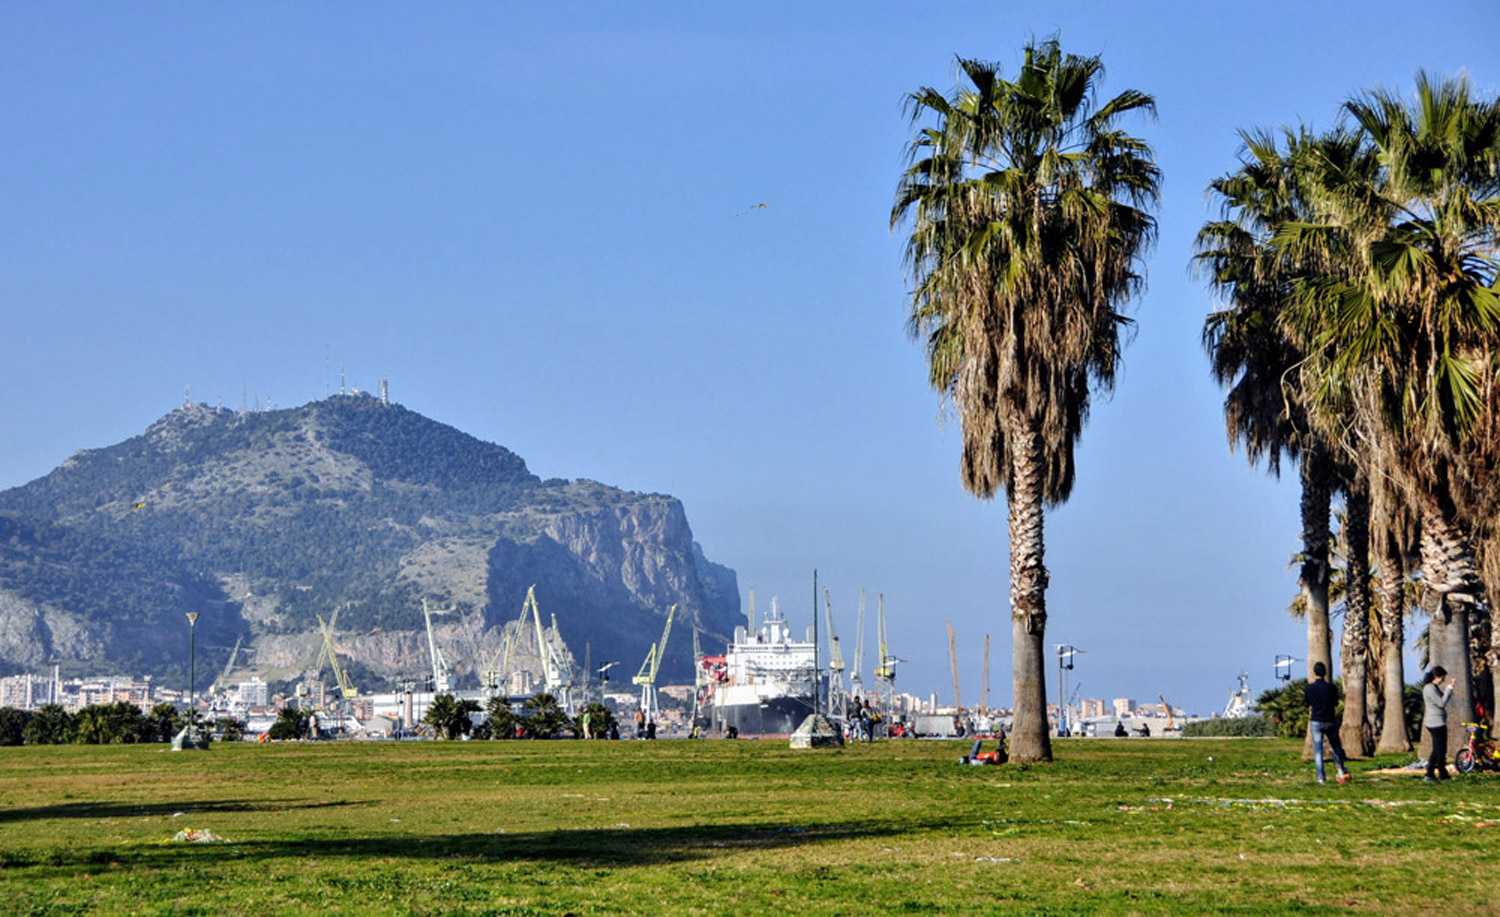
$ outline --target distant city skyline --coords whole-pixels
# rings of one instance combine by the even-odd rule
[[[648,7],[495,5],[422,11],[376,2],[351,15],[298,6],[229,8],[10,6],[0,10],[0,162],[0,490],[43,476],[79,448],[98,448],[137,434],[181,402],[302,404],[348,386],[375,392],[387,377],[393,402],[521,454],[533,472],[679,496],[706,555],[733,568],[763,603],[776,594],[796,626],[812,623],[812,570],[831,591],[841,637],[851,648],[859,588],[869,592],[868,648],[874,645],[875,595],[885,594],[899,691],[951,695],[946,621],[955,627],[964,693],[978,695],[984,634],[991,635],[991,703],[1011,703],[1005,505],[971,499],[957,481],[958,431],[926,386],[921,351],[904,334],[907,286],[888,214],[910,129],[901,107],[905,92],[955,84],[955,54],[996,60],[1010,73],[1027,38],[1059,32],[1065,51],[1103,55],[1106,93],[1132,88],[1156,95],[1160,121],[1131,126],[1153,145],[1165,177],[1158,242],[1116,395],[1096,404],[1079,453],[1078,485],[1070,502],[1048,515],[1049,641],[1086,649],[1070,678],[1088,697],[1157,697],[1194,711],[1219,710],[1245,670],[1255,694],[1270,686],[1274,654],[1305,655],[1303,629],[1288,617],[1299,531],[1295,477],[1278,483],[1227,450],[1220,404],[1198,337],[1213,298],[1189,269],[1193,235],[1211,213],[1203,189],[1234,166],[1239,128],[1333,124],[1341,101],[1364,87],[1411,88],[1415,70],[1468,75],[1483,94],[1500,93],[1500,67],[1490,46],[1490,5],[1445,2],[1423,17],[1387,0],[1349,10],[1280,2],[1252,7],[1021,3],[913,17],[910,5],[885,2],[743,9],[672,3]]]

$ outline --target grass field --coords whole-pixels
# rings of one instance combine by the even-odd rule
[[[288,912],[548,914],[1227,913],[1415,913],[1430,907],[1468,914],[1497,912],[1495,844],[1500,843],[1500,780],[1474,776],[1439,785],[1368,772],[1395,761],[1357,762],[1351,785],[1317,787],[1296,743],[1273,740],[1059,740],[1058,762],[1047,766],[959,767],[966,743],[895,741],[840,750],[790,751],[783,742],[521,742],[217,745],[207,753],[173,753],[154,746],[0,748],[0,912],[27,914],[118,913],[249,914]],[[209,829],[226,842],[196,845],[171,840],[181,829]]]

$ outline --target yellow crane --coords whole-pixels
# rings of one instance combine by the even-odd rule
[[[350,682],[345,672],[338,662],[333,644],[331,627],[318,615],[318,619],[324,640],[326,656],[335,677],[337,685],[344,700],[351,700],[357,696],[357,691]]]
[[[493,691],[507,690],[503,683],[511,674],[511,664],[514,648],[524,630],[528,616],[536,606],[534,583],[529,588],[519,616],[510,627],[504,629],[501,647],[497,649],[484,674],[485,686]]]
[[[1168,730],[1174,730],[1177,728],[1175,724],[1170,705],[1165,699],[1163,695],[1159,692],[1158,697],[1161,702],[1168,721],[1166,728]]]
[[[895,703],[894,681],[895,677],[895,666],[903,661],[889,653],[883,598],[883,594],[878,594],[877,600],[878,612],[877,634],[878,638],[879,660],[874,673],[878,682],[883,682],[887,690],[887,700],[885,710],[886,721],[883,727],[888,730],[890,718],[894,711]]]
[[[660,642],[652,645],[637,675],[633,677],[632,684],[642,686],[641,711],[647,722],[654,722],[659,712],[657,704],[656,681],[672,626],[677,604],[674,604],[669,608]]]
[[[878,661],[874,674],[878,680],[893,683],[895,676],[894,666],[899,660],[889,655],[883,598],[883,594],[878,594],[877,636],[878,640]]]

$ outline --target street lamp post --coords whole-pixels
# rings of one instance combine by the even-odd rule
[[[189,612],[185,615],[190,624],[190,673],[189,694],[188,725],[191,735],[196,736],[195,721],[195,628],[199,613],[195,612]]]
[[[1086,652],[1070,645],[1058,644],[1057,648],[1059,671],[1059,699],[1058,710],[1059,714],[1058,731],[1059,738],[1068,735],[1069,731],[1068,716],[1069,712],[1068,707],[1069,701],[1067,690],[1066,672],[1074,669],[1074,658],[1077,654]]]

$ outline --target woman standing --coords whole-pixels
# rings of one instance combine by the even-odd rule
[[[1434,666],[1424,679],[1423,695],[1424,703],[1424,716],[1423,723],[1429,734],[1430,744],[1424,780],[1430,782],[1449,779],[1446,763],[1447,747],[1447,705],[1451,699],[1454,687],[1447,677],[1446,669],[1441,666]]]

